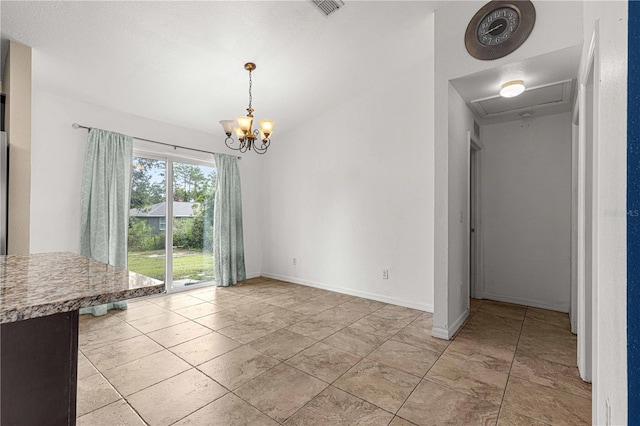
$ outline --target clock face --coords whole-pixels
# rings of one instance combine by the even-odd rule
[[[520,18],[517,11],[509,7],[503,7],[494,10],[483,18],[478,25],[477,38],[480,43],[486,46],[494,46],[505,42],[514,34],[520,23]]]
[[[492,0],[483,6],[473,17],[469,23],[465,35],[465,45],[468,51],[473,57],[483,60],[491,60],[503,57],[513,52],[525,42],[532,31],[536,20],[535,8],[530,0]]]

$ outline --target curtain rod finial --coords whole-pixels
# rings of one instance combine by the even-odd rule
[[[76,129],[80,128],[80,125],[77,123],[73,123],[72,126],[75,130]]]

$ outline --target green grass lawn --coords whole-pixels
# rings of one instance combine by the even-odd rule
[[[190,279],[198,281],[209,280],[213,280],[213,256],[209,253],[205,253],[183,249],[176,249],[173,253],[173,281],[186,279]],[[158,251],[129,252],[128,257],[128,269],[135,272],[157,279],[164,281],[165,277],[165,250],[156,250]]]

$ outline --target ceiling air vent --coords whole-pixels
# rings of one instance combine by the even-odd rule
[[[340,8],[344,6],[344,2],[340,0],[312,0],[315,5],[322,11],[322,13],[328,16],[336,11]]]

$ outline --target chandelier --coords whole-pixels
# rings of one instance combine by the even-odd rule
[[[249,62],[244,65],[244,68],[249,71],[249,105],[247,109],[248,113],[246,116],[242,116],[236,117],[236,120],[221,120],[220,122],[226,135],[225,143],[227,147],[234,150],[238,150],[242,153],[252,149],[259,154],[264,154],[267,150],[270,144],[270,137],[272,133],[274,122],[269,120],[260,120],[260,128],[253,130],[253,119],[252,96],[251,92],[252,86],[252,71],[256,69],[256,64]],[[235,131],[239,143],[236,147],[232,134]],[[237,126],[235,125],[237,120]]]

